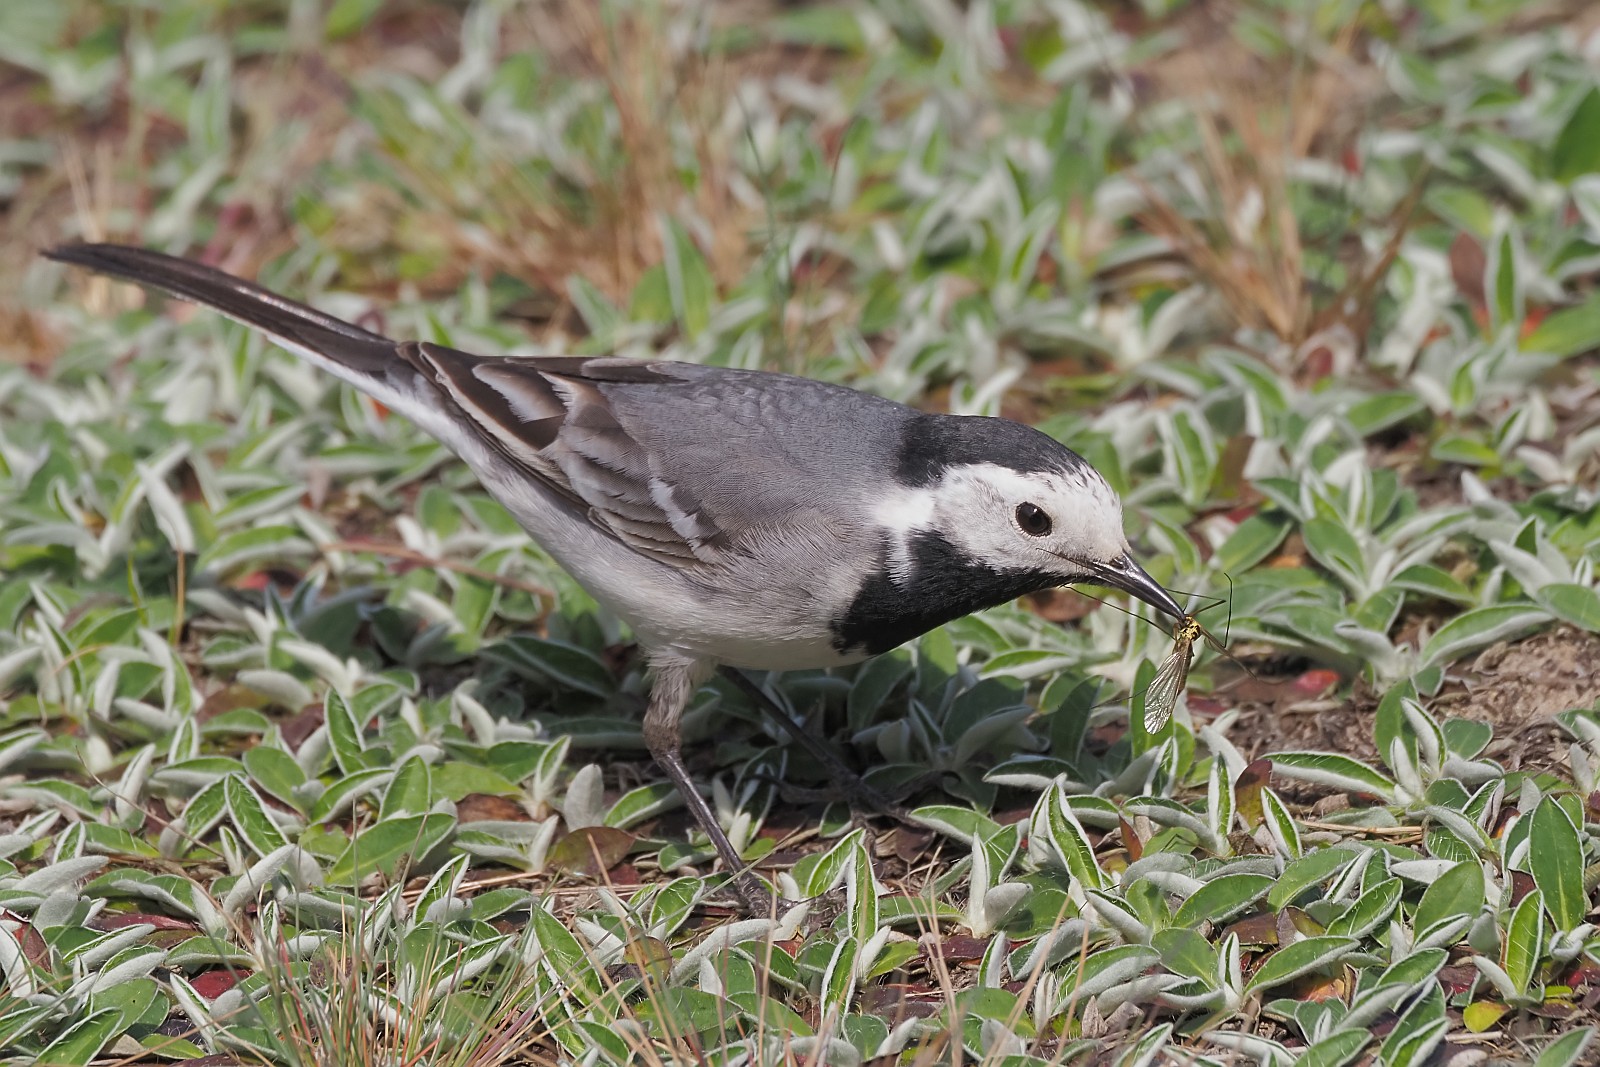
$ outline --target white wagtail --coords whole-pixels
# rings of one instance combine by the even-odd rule
[[[692,782],[680,755],[680,717],[698,686],[720,667],[760,700],[763,694],[736,669],[784,670],[844,665],[884,652],[956,618],[1034,592],[1084,581],[1119,588],[1179,620],[1183,609],[1131,556],[1118,495],[1085,460],[1040,431],[1000,418],[930,414],[849,388],[781,374],[612,357],[490,358],[426,342],[396,342],[202,264],[135,247],[93,243],[55,248],[48,257],[167,291],[238,320],[409,418],[457,454],[538,543],[597,599],[629,624],[648,656],[654,677],[643,737],[732,873],[743,864]],[[743,880],[747,902],[766,895]]]

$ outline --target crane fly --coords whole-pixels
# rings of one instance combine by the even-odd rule
[[[1215,639],[1207,632],[1194,615],[1188,614],[1182,618],[1173,631],[1174,646],[1167,658],[1163,660],[1145,694],[1144,723],[1147,733],[1154,733],[1162,729],[1170,720],[1178,699],[1185,688],[1191,663],[1193,644],[1203,636],[1215,644]]]

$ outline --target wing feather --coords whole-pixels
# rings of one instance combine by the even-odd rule
[[[582,507],[587,517],[642,553],[679,568],[716,563],[730,540],[685,487],[670,481],[663,472],[665,464],[627,430],[612,409],[602,385],[608,382],[648,381],[650,364],[613,358],[487,359],[424,342],[410,347],[413,361],[429,368],[441,387],[482,434],[531,476],[539,478]]]

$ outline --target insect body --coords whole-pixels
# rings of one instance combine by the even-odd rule
[[[1210,637],[1194,615],[1184,615],[1173,631],[1174,649],[1161,664],[1145,695],[1144,722],[1147,733],[1154,733],[1162,729],[1170,720],[1178,699],[1185,687],[1190,667],[1193,644],[1203,636]]]

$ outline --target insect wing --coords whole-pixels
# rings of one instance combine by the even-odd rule
[[[1145,728],[1148,733],[1158,732],[1168,723],[1186,683],[1190,665],[1192,646],[1198,627],[1190,616],[1174,631],[1174,646],[1170,654],[1160,665],[1155,676],[1145,694],[1144,717]]]

